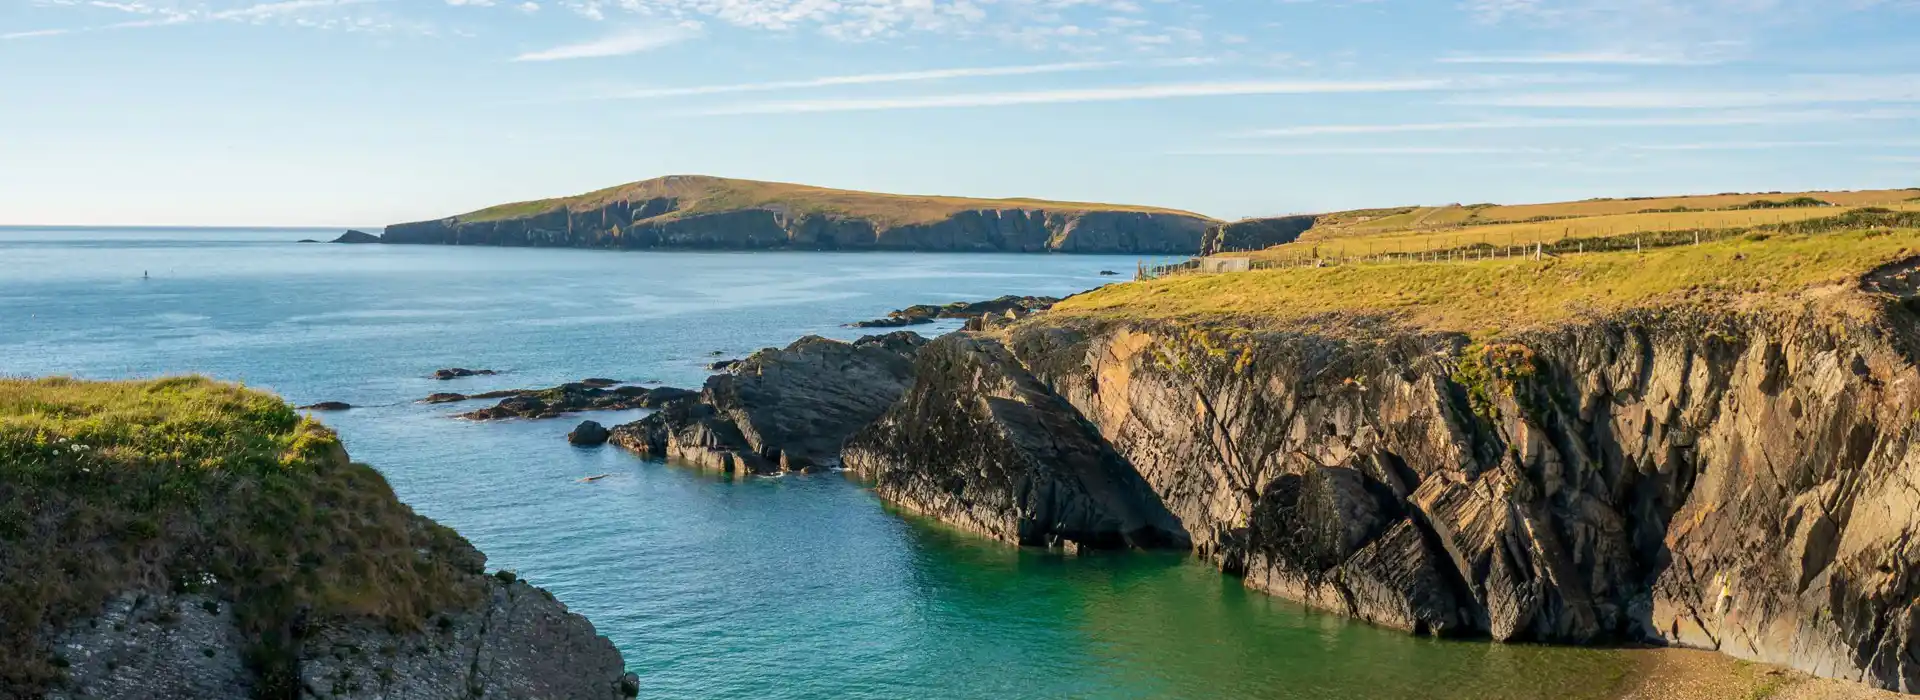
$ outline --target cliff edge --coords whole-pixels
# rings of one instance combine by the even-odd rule
[[[456,533],[416,514],[397,500],[377,471],[350,461],[330,430],[299,415],[278,398],[199,377],[150,381],[0,380],[0,641],[0,697],[388,698],[392,697],[620,698],[638,692],[616,649],[585,619],[510,573],[484,574],[485,558]]]

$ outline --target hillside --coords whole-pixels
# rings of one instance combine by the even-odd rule
[[[0,622],[0,697],[438,697],[477,695],[619,698],[624,664],[610,643],[545,593],[507,575],[483,575],[484,557],[458,535],[400,504],[378,471],[349,461],[334,434],[270,395],[195,377],[136,382],[85,382],[66,379],[0,380]]]
[[[983,199],[870,193],[800,185],[689,175],[655,178],[570,197],[505,204],[439,220],[388,226],[382,242],[616,248],[799,249],[870,249],[964,251],[1143,253],[1197,253],[1212,219],[1193,213],[1162,208],[1024,199]]]

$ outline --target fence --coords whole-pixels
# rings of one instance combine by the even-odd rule
[[[1351,242],[1332,254],[1323,254],[1317,245],[1301,253],[1255,258],[1202,257],[1172,264],[1140,266],[1136,279],[1151,279],[1174,275],[1365,264],[1423,264],[1519,258],[1543,259],[1573,254],[1632,251],[1699,244],[1747,236],[1762,240],[1768,235],[1818,234],[1842,230],[1877,228],[1920,228],[1920,212],[1869,208],[1833,217],[1747,227],[1644,232],[1617,235],[1499,244],[1481,242],[1416,251],[1373,252],[1370,248],[1357,253],[1346,249]],[[1328,247],[1342,244],[1330,241]]]

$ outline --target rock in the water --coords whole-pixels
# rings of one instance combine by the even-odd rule
[[[583,379],[578,383],[594,388],[607,388],[616,386],[623,383],[615,379],[594,377]]]
[[[425,403],[445,403],[473,399],[500,399],[496,405],[460,414],[459,418],[484,421],[514,418],[529,419],[546,419],[584,411],[604,411],[655,408],[697,394],[690,391],[668,387],[649,388],[634,386],[609,387],[613,380],[595,378],[544,389],[495,391],[467,396],[456,394],[435,394],[425,399]]]
[[[943,305],[918,305],[890,312],[886,318],[847,324],[851,327],[864,328],[883,328],[932,323],[937,319],[970,319],[985,315],[1007,315],[1016,318],[1047,309],[1060,300],[1056,298],[1007,295],[995,299],[976,302],[959,302]]]
[[[472,369],[455,367],[436,370],[433,375],[433,379],[444,380],[476,376],[488,376],[497,374],[496,370],[484,369]]]
[[[912,388],[878,420],[851,438],[843,454],[847,468],[873,483],[878,494],[889,502],[1003,541],[1030,546],[1074,546],[1097,548],[1188,548],[1190,538],[1147,483],[1066,403],[1033,378],[997,340],[958,332],[931,342],[917,353]]]
[[[915,334],[902,332],[868,337],[849,343],[809,335],[783,349],[765,349],[709,378],[698,399],[668,402],[662,410],[639,421],[614,428],[613,443],[636,452],[730,472],[755,473],[814,470],[837,465],[844,440],[883,412],[904,391],[913,370],[910,356],[926,340]]]
[[[296,242],[299,243],[319,243],[320,241],[313,239],[301,239]]]
[[[1102,270],[1098,273],[1102,276],[1116,276],[1120,274],[1119,272],[1111,270]]]
[[[588,420],[581,423],[567,436],[569,443],[578,446],[600,446],[607,442],[610,434],[608,430],[598,422]]]
[[[367,244],[382,243],[381,237],[361,231],[355,230],[350,230],[330,242],[334,243],[353,244]]]
[[[739,360],[720,360],[707,365],[708,370],[717,372],[725,370],[739,363]]]
[[[298,407],[303,410],[326,411],[345,411],[354,407],[346,402],[325,401]]]

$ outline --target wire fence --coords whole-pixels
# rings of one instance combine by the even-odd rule
[[[1262,270],[1328,267],[1365,264],[1429,264],[1527,258],[1538,260],[1588,253],[1643,252],[1647,250],[1699,244],[1745,237],[1761,240],[1773,235],[1803,235],[1862,229],[1920,228],[1920,212],[1870,208],[1856,210],[1837,216],[1743,227],[1636,232],[1624,234],[1499,243],[1477,242],[1464,245],[1436,245],[1427,250],[1375,252],[1366,248],[1356,251],[1352,243],[1330,242],[1326,253],[1318,245],[1299,252],[1259,257],[1228,258],[1218,256],[1195,258],[1171,264],[1140,264],[1136,279],[1148,279],[1187,274],[1216,274]]]

